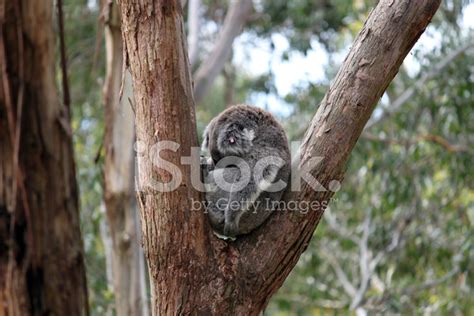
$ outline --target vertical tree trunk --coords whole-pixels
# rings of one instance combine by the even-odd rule
[[[313,179],[302,181],[301,189],[286,193],[287,211],[274,213],[267,223],[248,235],[240,237],[234,242],[225,242],[214,237],[203,212],[196,211],[195,201],[202,201],[201,196],[191,185],[191,169],[180,159],[190,155],[190,147],[197,145],[193,101],[180,2],[168,0],[142,0],[139,4],[131,0],[121,0],[122,30],[130,63],[136,102],[136,122],[137,138],[140,143],[139,160],[139,178],[141,189],[138,200],[141,210],[145,252],[147,257],[152,285],[152,310],[154,315],[258,315],[289,274],[308,244],[338,181],[342,181],[346,162],[375,105],[398,70],[403,60],[424,30],[439,6],[441,0],[381,0],[370,15],[318,110],[305,136],[298,162],[299,168],[294,174],[302,174]],[[160,141],[172,141],[179,144],[159,153],[155,144],[163,145]],[[158,183],[168,183],[169,192],[156,191]],[[319,191],[313,186],[317,181],[326,189]],[[168,161],[178,167],[168,173]],[[323,163],[316,157],[323,157]]]
[[[146,285],[144,257],[139,243],[140,235],[139,222],[134,191],[134,181],[135,167],[133,145],[135,136],[134,129],[134,117],[131,106],[133,95],[130,75],[127,70],[123,85],[123,98],[119,97],[122,81],[123,49],[120,25],[120,15],[116,4],[112,0],[105,8],[106,27],[105,31],[107,66],[106,80],[104,85],[105,107],[105,133],[104,137],[105,155],[104,178],[104,198],[109,229],[112,241],[112,273],[115,298],[116,314],[120,316],[137,315],[149,315],[146,294]]]
[[[16,1],[0,0],[0,218],[0,315],[87,315],[87,297],[83,249],[79,227],[78,196],[72,146],[72,138],[68,110],[60,103],[55,83],[55,54],[52,9],[53,1],[20,0]]]

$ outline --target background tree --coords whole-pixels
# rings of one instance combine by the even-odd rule
[[[46,314],[69,315],[87,315],[87,294],[83,250],[79,226],[78,197],[73,154],[67,82],[63,72],[63,84],[64,103],[59,100],[55,82],[55,41],[53,27],[53,3],[48,1],[0,1],[0,62],[1,66],[0,111],[0,309],[1,315],[33,315]]]
[[[115,3],[112,1],[103,5],[103,13],[105,28],[106,56],[106,75],[104,85],[105,124],[104,141],[104,199],[112,247],[111,258],[112,281],[114,289],[115,311],[116,315],[148,315],[147,282],[143,252],[140,246],[140,229],[135,196],[135,168],[134,145],[135,139],[133,109],[133,94],[129,72],[122,69],[123,63],[123,52],[120,23],[120,13]]]

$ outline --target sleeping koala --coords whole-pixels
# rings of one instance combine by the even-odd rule
[[[225,239],[235,239],[236,236],[248,233],[261,225],[271,214],[280,200],[287,185],[290,173],[290,153],[286,136],[284,130],[271,114],[259,108],[245,105],[235,105],[228,108],[213,119],[205,129],[202,149],[207,150],[210,155],[204,168],[203,175],[206,186],[206,198],[208,205],[208,214],[212,227],[218,236]]]

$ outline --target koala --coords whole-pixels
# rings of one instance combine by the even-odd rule
[[[206,187],[206,194],[208,217],[216,235],[225,239],[234,239],[239,235],[248,234],[262,224],[278,206],[289,180],[290,172],[290,153],[286,136],[282,127],[269,112],[256,107],[245,105],[235,105],[228,108],[212,120],[204,130],[202,149],[208,152],[210,156],[206,161],[203,171],[203,176]]]

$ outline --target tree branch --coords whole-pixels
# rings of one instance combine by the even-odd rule
[[[360,278],[360,282],[359,287],[356,292],[353,296],[350,308],[352,311],[359,307],[363,300],[371,279],[372,270],[370,266],[371,258],[371,254],[368,248],[368,243],[369,235],[372,225],[371,226],[372,219],[371,208],[367,212],[366,217],[363,224],[363,231],[362,236],[360,239],[359,247],[360,251],[359,258]]]
[[[196,72],[194,78],[194,99],[196,104],[199,104],[224,66],[230,55],[232,50],[232,45],[236,37],[241,33],[242,29],[248,18],[252,10],[253,6],[252,0],[233,0],[231,5],[225,18],[223,26],[212,51]]]
[[[436,279],[428,280],[426,281],[422,284],[408,288],[407,289],[402,291],[402,295],[412,295],[416,293],[417,292],[423,291],[437,286],[443,283],[448,281],[455,276],[461,272],[461,269],[458,267],[456,267],[441,277]]]
[[[308,307],[314,307],[319,308],[317,307],[328,309],[342,309],[346,307],[347,303],[348,302],[327,299],[323,299],[313,300],[307,297],[300,296],[296,295],[292,295],[294,296],[285,297],[285,299],[290,301],[300,306],[302,305]]]
[[[325,256],[328,262],[334,271],[339,282],[341,283],[342,287],[348,296],[352,299],[356,294],[356,290],[352,283],[350,281],[347,275],[342,268],[338,261],[334,256],[329,249],[325,249],[323,245],[322,249],[323,251],[321,252],[323,256]]]
[[[388,144],[407,145],[413,145],[425,141],[432,142],[441,146],[449,152],[452,153],[473,152],[472,146],[461,144],[453,144],[446,139],[438,135],[428,134],[423,135],[415,137],[412,139],[396,139],[384,137],[380,137],[376,135],[365,132],[362,135],[363,138],[368,140],[380,142]]]

